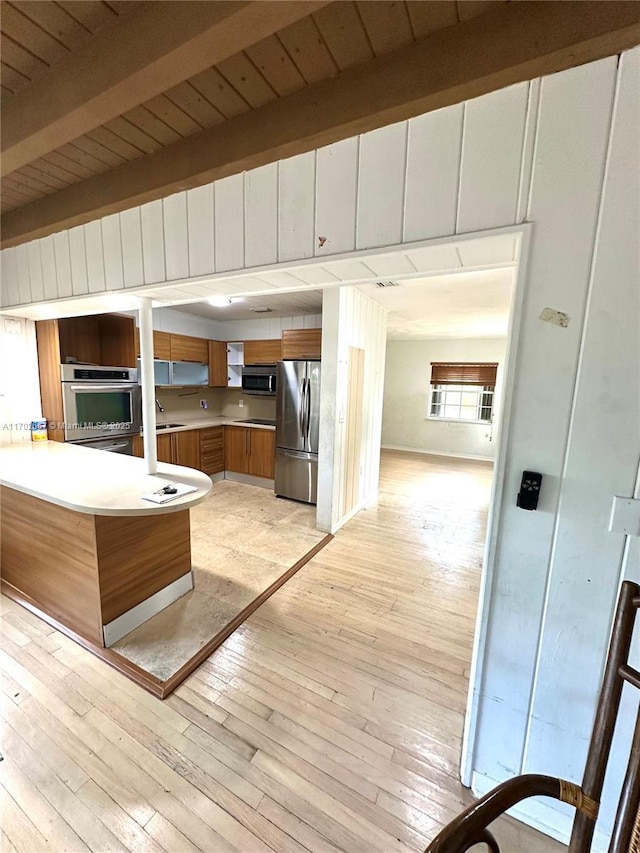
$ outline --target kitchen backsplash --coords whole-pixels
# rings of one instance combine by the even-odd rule
[[[221,415],[232,419],[261,418],[275,418],[275,398],[258,397],[245,395],[239,390],[231,389],[197,388],[171,388],[157,387],[156,397],[164,409],[163,413],[156,411],[156,423],[178,422],[182,419],[195,419]],[[208,407],[205,411],[200,405],[200,400],[207,400]],[[244,403],[243,407],[238,406],[241,399]]]

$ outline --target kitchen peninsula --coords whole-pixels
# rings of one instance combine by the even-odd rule
[[[202,501],[212,489],[211,479],[199,471],[160,462],[157,475],[147,475],[144,460],[53,441],[0,444],[1,553],[2,592],[89,647],[106,647],[193,588],[189,508]],[[172,482],[192,486],[194,490],[160,505],[141,498]]]

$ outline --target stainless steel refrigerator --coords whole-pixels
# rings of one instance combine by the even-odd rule
[[[317,499],[317,476],[321,365],[319,361],[284,361],[277,364],[276,403],[276,446],[275,491],[276,495],[314,504]]]

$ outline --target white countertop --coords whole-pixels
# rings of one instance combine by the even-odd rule
[[[0,444],[0,484],[7,487],[81,513],[110,516],[141,516],[174,512],[186,509],[201,502],[211,491],[212,481],[206,474],[192,469],[166,463],[158,463],[158,475],[147,475],[145,459],[52,441],[24,442]],[[142,495],[156,491],[164,485],[172,482],[187,484],[198,487],[196,491],[162,504],[156,504],[142,499]]]
[[[192,429],[201,429],[220,426],[243,426],[251,428],[275,431],[275,426],[260,424],[250,424],[240,419],[221,416],[212,416],[201,418],[182,418],[177,416],[166,422],[174,423],[179,422],[182,426],[165,429],[156,430],[157,434],[169,433],[189,430]],[[163,422],[157,419],[156,423],[156,427],[161,426]]]

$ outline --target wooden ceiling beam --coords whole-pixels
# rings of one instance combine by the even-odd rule
[[[615,54],[640,43],[640,3],[585,0],[579,3],[522,1],[505,4],[484,15],[425,37],[422,41],[356,67],[173,144],[143,158],[125,164],[2,215],[2,246],[13,245],[189,188],[474,97],[514,84]]]
[[[7,101],[3,108],[1,175],[8,174],[114,118],[311,13],[327,3],[313,0],[254,0],[250,2],[183,0],[179,2],[139,2],[133,10],[54,65],[49,72]]]

